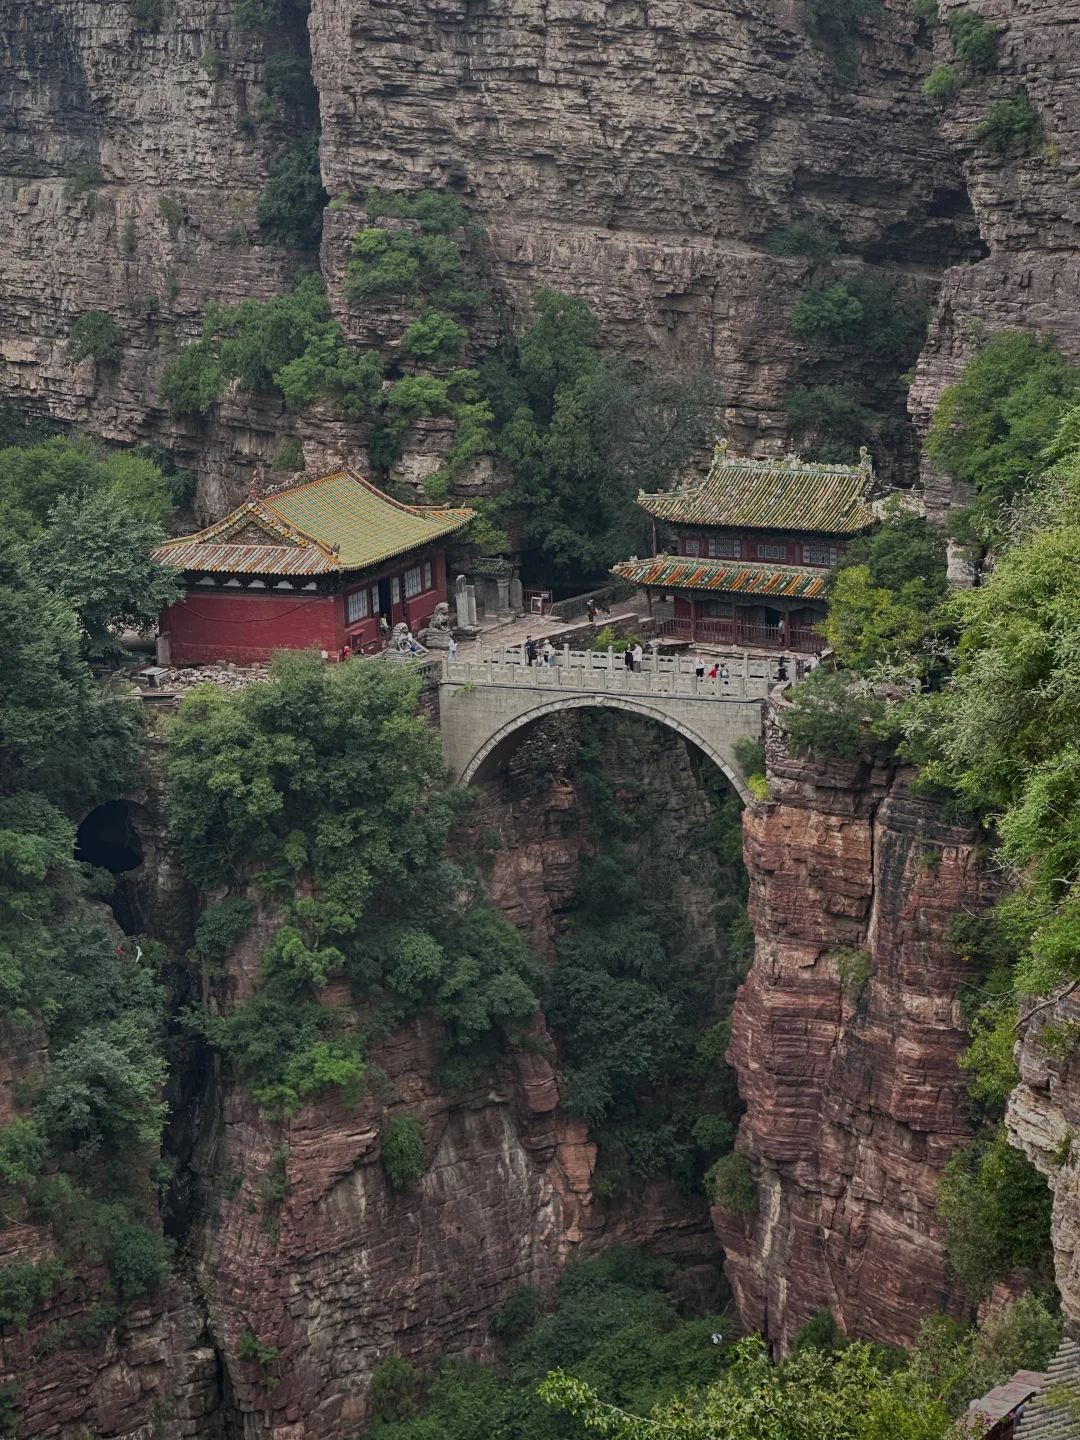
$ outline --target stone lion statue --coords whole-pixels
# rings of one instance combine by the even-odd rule
[[[399,622],[394,627],[386,648],[390,651],[408,653],[411,649],[408,625],[404,622]]]
[[[429,648],[448,649],[452,638],[452,632],[450,622],[450,608],[447,602],[440,602],[436,607],[426,630],[423,635],[424,644]]]

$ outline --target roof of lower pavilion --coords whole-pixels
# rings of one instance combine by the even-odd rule
[[[639,586],[676,590],[684,590],[806,600],[823,598],[829,571],[823,570],[663,555],[651,559],[622,561],[612,567],[612,573]]]
[[[868,496],[873,477],[871,462],[864,447],[859,466],[832,465],[804,462],[792,454],[781,460],[728,459],[726,440],[717,446],[712,466],[700,485],[686,485],[676,491],[653,494],[639,492],[637,503],[654,517],[674,524],[762,528],[789,531],[853,534],[869,526],[874,518]]]
[[[160,563],[179,570],[215,573],[315,576],[363,569],[448,536],[468,524],[474,516],[473,510],[410,506],[396,501],[354,471],[346,469],[261,497],[254,495],[219,522],[195,534],[169,541],[151,553]]]

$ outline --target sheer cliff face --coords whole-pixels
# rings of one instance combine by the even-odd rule
[[[959,164],[919,86],[932,61],[927,36],[899,5],[870,21],[857,84],[839,89],[827,58],[809,43],[797,2],[547,7],[507,0],[459,9],[416,1],[392,9],[355,0],[314,0],[308,24],[321,117],[324,180],[331,194],[360,193],[366,184],[452,186],[487,233],[492,283],[520,314],[543,284],[586,294],[604,319],[606,344],[653,361],[661,373],[716,372],[739,446],[782,444],[782,394],[808,353],[788,335],[789,313],[808,278],[806,261],[766,255],[763,238],[795,218],[818,219],[841,236],[849,254],[898,262],[903,289],[932,295],[944,264],[978,253]],[[1,390],[16,401],[119,442],[162,441],[200,472],[202,512],[219,513],[294,428],[276,398],[227,395],[209,420],[170,420],[156,397],[168,354],[196,334],[203,303],[279,294],[307,257],[264,243],[254,213],[273,158],[314,116],[255,118],[269,51],[306,46],[303,33],[242,35],[230,26],[231,11],[208,0],[166,9],[160,33],[135,30],[127,4],[44,6],[10,0],[0,53],[6,155],[0,163],[0,238],[5,258],[0,303]],[[73,319],[88,308],[109,311],[125,329],[126,353],[117,371],[66,363],[65,341]],[[340,440],[360,454],[365,427],[312,411],[299,424],[315,464]],[[332,281],[361,216],[355,204],[329,216],[321,263]],[[82,164],[99,164],[104,183],[73,198],[63,176]],[[336,306],[350,334],[356,321]]]
[[[1076,990],[1066,990],[1054,1005],[1032,1004],[1032,1019],[1023,1025],[1015,1053],[1022,1079],[1010,1098],[1006,1119],[1011,1142],[1021,1148],[1046,1177],[1054,1196],[1051,1229],[1055,1260],[1055,1276],[1062,1299],[1062,1310],[1073,1330],[1080,1328],[1080,1149],[1075,1140],[1080,1134],[1080,1048],[1076,1045],[1080,1030],[1080,996]]]
[[[731,1051],[747,1110],[737,1147],[750,1158],[759,1184],[759,1213],[741,1218],[713,1208],[744,1325],[764,1331],[785,1351],[806,1319],[827,1306],[850,1334],[910,1344],[927,1312],[959,1309],[963,1300],[950,1279],[935,1211],[936,1183],[942,1167],[967,1136],[964,1078],[955,1061],[968,1042],[959,1006],[962,964],[945,937],[949,915],[981,903],[983,886],[972,833],[943,824],[934,804],[909,796],[903,778],[850,761],[819,765],[788,760],[779,750],[771,756],[772,802],[755,802],[743,820],[757,958],[736,1003]]]
[[[1072,0],[981,0],[974,9],[1001,29],[999,73],[966,90],[942,114],[941,127],[963,169],[981,234],[991,253],[978,263],[947,271],[910,398],[910,408],[917,425],[924,430],[944,387],[954,381],[985,338],[1003,327],[1030,327],[1055,335],[1062,350],[1074,363],[1080,360],[1080,100],[1075,57],[1080,37],[1080,3]],[[1019,85],[1025,87],[1042,126],[1046,144],[1027,154],[996,155],[971,140],[972,131],[991,101],[1009,98]],[[923,480],[931,505],[940,508],[968,501],[923,459]],[[944,64],[952,53],[943,27],[936,39],[937,61]],[[942,10],[961,8],[959,0],[947,0]]]

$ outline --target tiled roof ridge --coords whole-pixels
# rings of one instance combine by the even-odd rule
[[[283,488],[266,497],[269,504],[278,496],[292,496],[310,486],[341,478],[349,478],[373,495],[382,502],[413,518],[424,518],[434,515],[459,515],[465,513],[465,509],[455,510],[447,505],[435,506],[414,506],[398,500],[350,467],[343,466],[333,471]]]
[[[790,452],[779,458],[759,457],[727,458],[728,441],[723,439],[715,448],[712,463],[704,478],[696,485],[682,485],[666,491],[649,492],[639,489],[637,498],[639,502],[683,497],[689,499],[703,491],[726,470],[736,473],[748,471],[765,475],[779,472],[792,475],[798,474],[843,479],[864,478],[863,494],[865,499],[873,473],[869,452],[865,446],[860,448],[860,461],[858,465],[803,460],[796,452]]]

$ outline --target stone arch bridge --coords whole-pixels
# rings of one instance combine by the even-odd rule
[[[740,655],[726,662],[730,673],[725,677],[697,679],[690,656],[647,655],[640,674],[626,671],[621,654],[563,649],[555,653],[551,667],[522,665],[518,652],[492,651],[479,661],[442,662],[440,684],[440,722],[446,757],[459,783],[465,785],[494,773],[526,729],[548,715],[576,708],[596,707],[624,710],[656,721],[682,734],[719,766],[744,801],[751,797],[734,755],[734,743],[741,738],[760,738],[763,708],[777,662]]]

